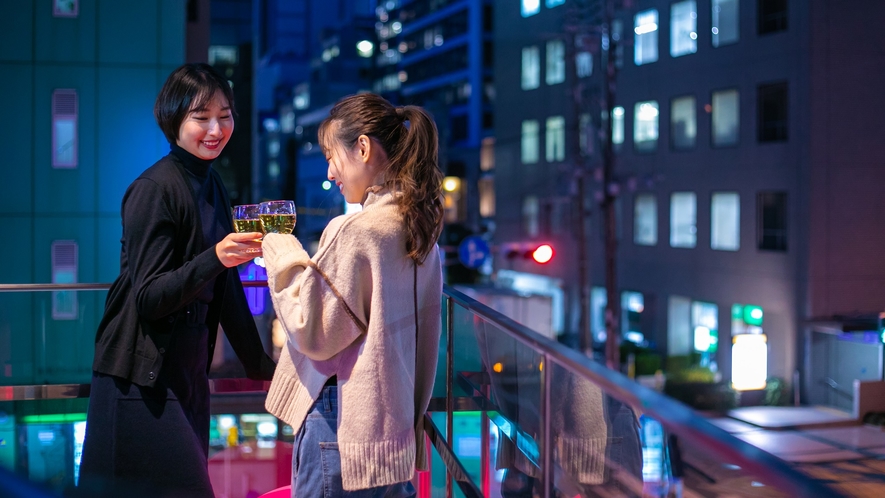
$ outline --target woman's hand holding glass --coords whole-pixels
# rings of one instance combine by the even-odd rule
[[[227,267],[237,266],[262,255],[261,246],[261,238],[263,234],[263,228],[259,219],[259,204],[236,205],[232,211],[235,233],[229,235],[216,245],[216,253],[223,264]]]

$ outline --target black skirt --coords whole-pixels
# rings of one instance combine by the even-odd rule
[[[158,381],[154,387],[139,386],[118,377],[93,373],[78,487],[80,496],[174,497],[214,497],[208,473],[209,393],[206,369],[208,352],[206,326],[194,324],[175,331],[175,340],[166,357]]]

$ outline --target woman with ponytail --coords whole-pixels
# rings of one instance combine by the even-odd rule
[[[422,419],[430,399],[437,361],[440,334],[441,266],[436,243],[442,227],[443,210],[436,126],[426,111],[416,106],[395,107],[379,96],[366,93],[339,100],[319,129],[319,142],[329,164],[327,177],[339,187],[347,202],[363,204],[362,211],[334,218],[323,232],[317,252],[311,258],[294,236],[269,233],[264,239],[263,249],[272,301],[287,337],[267,399],[266,408],[297,431],[293,451],[293,496],[399,497],[416,495],[410,481],[416,468],[426,468]]]

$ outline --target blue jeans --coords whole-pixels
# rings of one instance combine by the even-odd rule
[[[311,497],[336,498],[340,497],[353,498],[401,498],[416,497],[416,492],[410,481],[390,485],[354,491],[344,491],[342,485],[340,456],[338,448],[337,435],[338,402],[336,386],[326,386],[307,415],[305,421],[295,438],[293,452],[292,487],[293,497],[304,498]]]

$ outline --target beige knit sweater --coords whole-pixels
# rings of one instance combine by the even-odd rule
[[[439,254],[435,249],[417,269],[417,290],[419,333],[417,368],[415,355],[414,264],[405,252],[405,227],[395,203],[394,193],[376,187],[369,192],[361,212],[334,218],[322,234],[317,253],[311,259],[295,237],[268,233],[263,244],[270,294],[278,317],[289,338],[283,350],[266,401],[267,410],[299,431],[307,413],[328,378],[337,374],[339,405],[338,436],[344,490],[357,490],[411,480],[415,468],[426,469],[422,417],[429,403],[439,351],[442,278]]]

